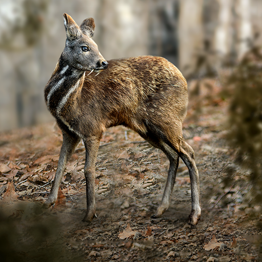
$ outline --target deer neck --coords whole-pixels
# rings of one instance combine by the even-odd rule
[[[56,118],[60,115],[61,111],[66,105],[69,99],[76,95],[83,85],[85,76],[85,72],[77,69],[69,65],[63,57],[61,56],[51,77],[45,88],[45,98],[47,106],[49,110]]]

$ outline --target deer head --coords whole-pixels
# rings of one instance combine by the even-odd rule
[[[76,23],[71,16],[65,13],[63,16],[64,18],[64,23],[66,34],[66,40],[65,47],[62,54],[63,59],[71,66],[79,70],[84,71],[93,71],[106,69],[108,65],[107,61],[104,58],[99,51],[97,44],[93,41],[92,37],[94,33],[95,23],[93,18],[85,19],[79,27]]]

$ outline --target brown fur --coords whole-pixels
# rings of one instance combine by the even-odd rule
[[[106,128],[118,125],[127,126],[138,133],[153,145],[161,149],[166,154],[170,161],[170,166],[168,178],[162,202],[158,209],[156,216],[160,216],[169,206],[169,199],[175,180],[179,156],[188,167],[190,173],[192,194],[192,210],[189,223],[196,224],[200,216],[201,210],[199,204],[199,180],[194,158],[194,153],[191,147],[187,145],[182,136],[182,123],[185,118],[188,98],[186,81],[179,70],[172,64],[165,59],[160,57],[144,56],[124,59],[112,60],[107,64],[99,52],[96,45],[90,37],[95,27],[93,19],[86,19],[79,28],[71,17],[64,14],[67,40],[65,49],[45,89],[45,98],[50,111],[56,119],[63,132],[64,139],[55,181],[49,198],[47,202],[51,205],[56,199],[65,163],[81,138],[85,144],[87,153],[85,171],[87,186],[87,212],[85,220],[91,220],[95,214],[94,184],[95,170],[95,161],[101,137]],[[89,46],[89,52],[79,52],[83,45]]]
[[[70,99],[61,113],[68,123],[79,121],[78,131],[83,134],[88,135],[94,135],[104,130],[109,127],[122,124],[132,129],[142,135],[146,133],[145,120],[157,126],[161,121],[161,128],[168,131],[168,126],[184,120],[186,114],[187,98],[187,88],[186,81],[176,67],[163,58],[146,56],[126,59],[109,61],[109,67],[97,76],[94,74],[85,77],[84,84]],[[89,114],[83,114],[83,112],[89,112]],[[97,121],[94,124],[94,117]],[[181,136],[180,132],[176,133]],[[84,116],[85,120],[81,120]]]

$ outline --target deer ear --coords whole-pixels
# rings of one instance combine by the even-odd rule
[[[67,39],[72,40],[79,38],[81,36],[81,32],[78,25],[76,23],[71,16],[65,13],[63,15],[64,20],[64,24],[67,37]]]
[[[84,34],[88,35],[89,37],[93,37],[94,33],[95,25],[94,19],[92,18],[87,18],[89,19],[85,19],[82,23],[80,27],[80,28]]]

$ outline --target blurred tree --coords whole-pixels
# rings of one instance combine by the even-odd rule
[[[149,38],[148,45],[149,53],[153,55],[163,56],[173,63],[173,64],[178,65],[178,28],[179,6],[179,0],[166,0],[160,1],[156,0],[152,0],[150,3],[149,28]]]
[[[236,1],[237,31],[237,40],[238,44],[237,45],[237,49],[238,59],[240,60],[247,51],[249,50],[250,46],[250,42],[253,37],[252,33],[252,29],[250,17],[250,7],[251,3],[250,0],[238,0]]]
[[[99,48],[106,59],[111,59],[134,56],[145,55],[148,53],[147,45],[148,37],[148,1],[134,0],[115,0],[113,5],[111,0],[99,0],[99,8],[97,11],[97,18],[96,20],[98,36],[96,37]]]
[[[48,0],[35,1],[33,0],[21,0],[17,3],[18,2],[12,0],[6,1],[1,0],[0,4],[1,6],[1,15],[0,24],[1,28],[0,49],[3,49],[7,51],[21,51],[35,45],[40,41],[43,30],[43,13],[47,12]]]
[[[232,40],[232,1],[226,0],[218,0],[219,5],[218,16],[218,23],[217,27],[215,31],[214,42],[214,48],[218,53],[220,57],[220,61],[231,52]]]
[[[262,218],[261,214],[262,208],[262,50],[257,47],[253,47],[243,58],[239,64],[230,76],[227,83],[232,86],[234,91],[231,103],[229,109],[229,130],[228,139],[236,155],[235,162],[244,169],[249,181],[252,185],[252,199],[248,199],[249,205],[254,208],[254,214],[258,216],[258,225],[261,231],[262,229]],[[234,178],[234,170],[229,169],[230,178]],[[259,247],[260,245],[261,259],[262,257],[262,238]]]
[[[44,17],[47,10],[49,0],[33,1],[35,0],[26,0],[12,1],[1,1],[1,14],[0,25],[2,29],[0,41],[1,59],[1,63],[4,67],[1,73],[4,77],[1,82],[1,89],[3,96],[3,100],[7,98],[7,101],[0,101],[1,108],[0,117],[0,124],[2,128],[29,125],[36,123],[37,114],[40,110],[39,105],[40,97],[39,92],[36,88],[39,74],[41,70],[42,54],[41,42],[44,29]]]
[[[203,0],[184,0],[180,1],[179,14],[179,31],[178,35],[179,35],[178,39],[179,43],[179,66],[183,74],[187,76],[192,73],[194,68],[196,67],[197,57],[197,52],[203,49],[203,25],[202,21],[203,15]]]

